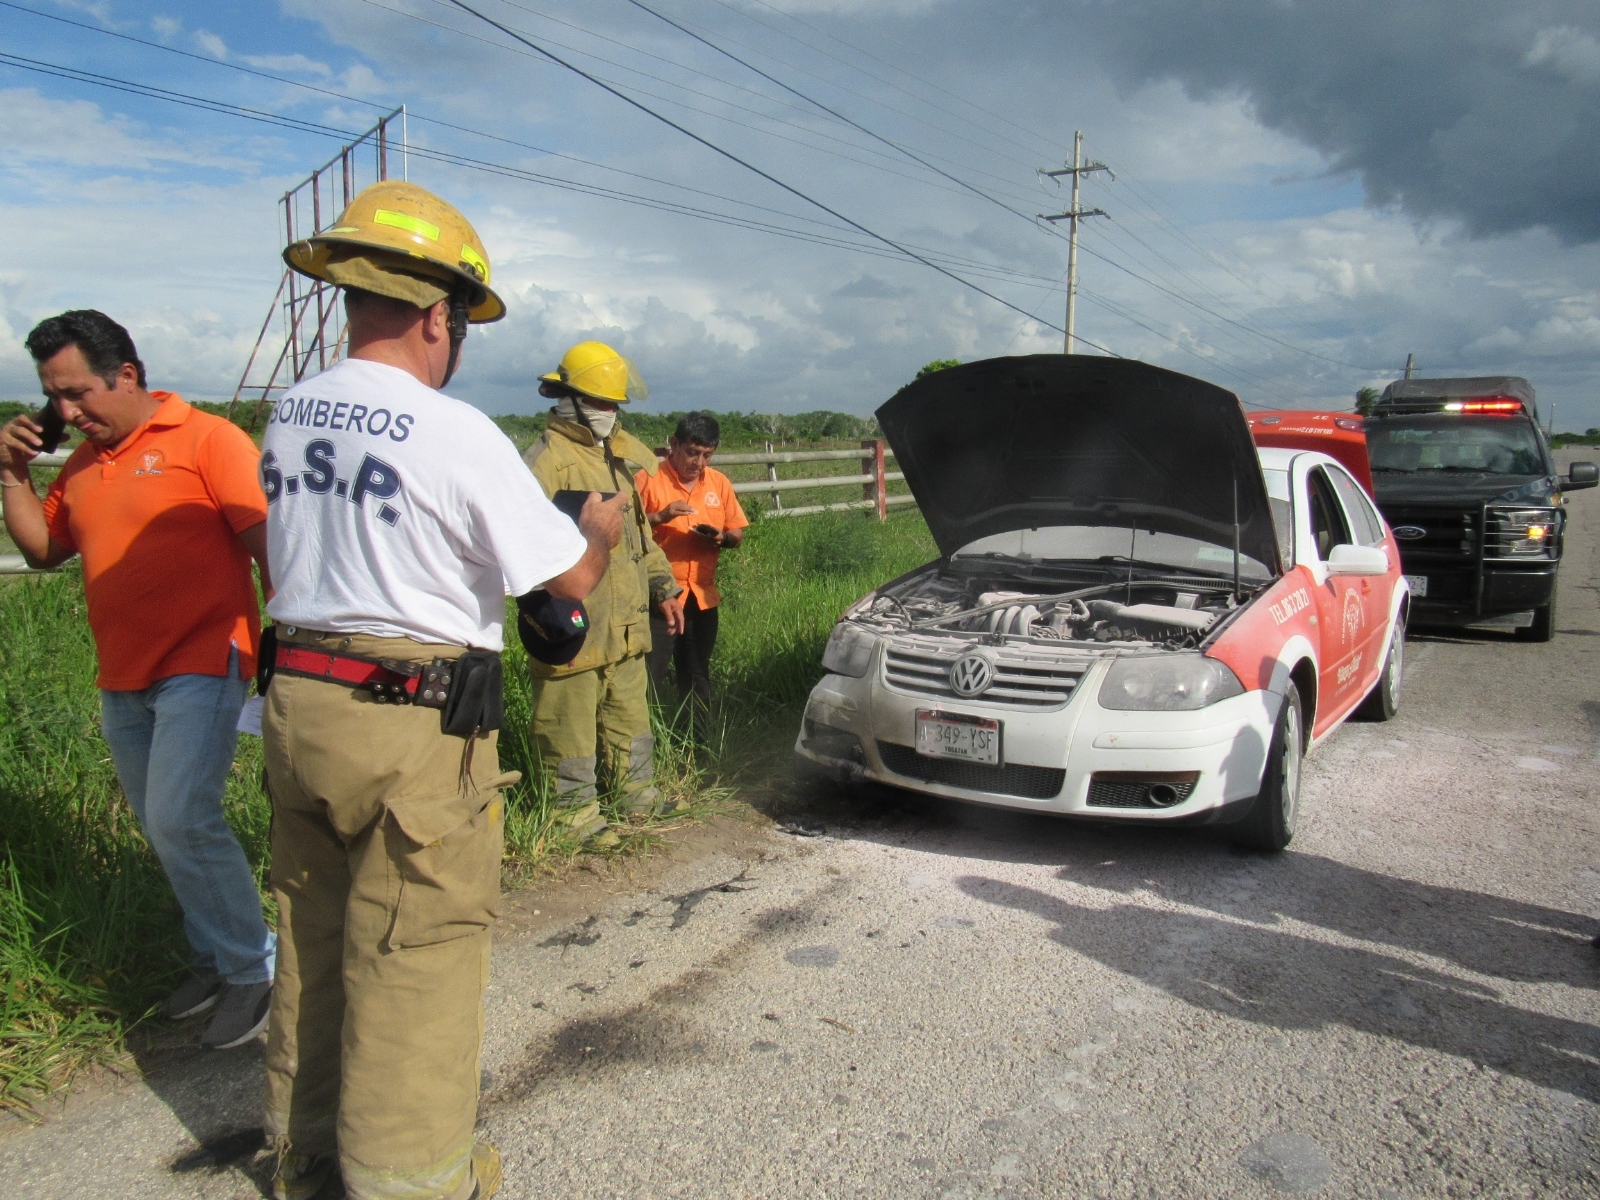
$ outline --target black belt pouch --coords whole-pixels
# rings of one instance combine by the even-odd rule
[[[504,709],[502,660],[498,653],[485,650],[469,650],[451,663],[454,676],[442,714],[442,730],[445,734],[465,738],[500,729],[503,725]]]
[[[274,672],[277,646],[276,625],[268,625],[261,629],[256,676],[256,691],[259,696],[265,696]]]

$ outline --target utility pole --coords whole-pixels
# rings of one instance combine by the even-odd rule
[[[1404,371],[1404,378],[1408,380],[1413,377],[1414,367],[1414,353],[1408,353]]]
[[[1068,212],[1052,215],[1039,214],[1041,219],[1051,222],[1068,220],[1070,229],[1064,353],[1073,354],[1075,346],[1075,319],[1077,280],[1077,256],[1079,223],[1082,218],[1109,215],[1100,209],[1083,210],[1079,204],[1081,175],[1103,170],[1115,177],[1107,166],[1100,162],[1084,162],[1082,155],[1083,134],[1079,129],[1075,134],[1072,166],[1061,170],[1041,171],[1042,175],[1052,178],[1071,175],[1071,204]]]

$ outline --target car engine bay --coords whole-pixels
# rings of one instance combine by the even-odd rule
[[[853,607],[845,616],[885,633],[913,632],[970,636],[976,633],[997,644],[1016,639],[1047,643],[1075,643],[1116,648],[1194,649],[1240,606],[1229,581],[1191,577],[1137,578],[1082,586],[1062,591],[1017,587],[1015,580],[935,569],[922,571],[879,590]]]

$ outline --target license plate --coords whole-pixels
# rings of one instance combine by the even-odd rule
[[[1421,598],[1428,595],[1428,577],[1419,575],[1406,575],[1405,578],[1412,596]]]
[[[939,758],[948,758],[991,765],[1001,765],[1001,722],[996,719],[925,710],[916,712],[916,751],[922,755]]]

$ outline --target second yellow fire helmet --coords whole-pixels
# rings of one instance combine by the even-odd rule
[[[469,285],[468,320],[476,324],[499,320],[507,312],[502,299],[490,288],[491,272],[487,251],[470,223],[452,206],[422,187],[399,181],[384,181],[366,187],[351,201],[334,226],[289,246],[284,252],[285,262],[296,271],[338,286],[358,288],[427,308],[448,296],[460,283]]]
[[[556,370],[540,377],[542,382],[562,385],[588,398],[617,403],[645,400],[650,391],[632,362],[611,347],[598,341],[587,341],[576,344],[566,352]]]

